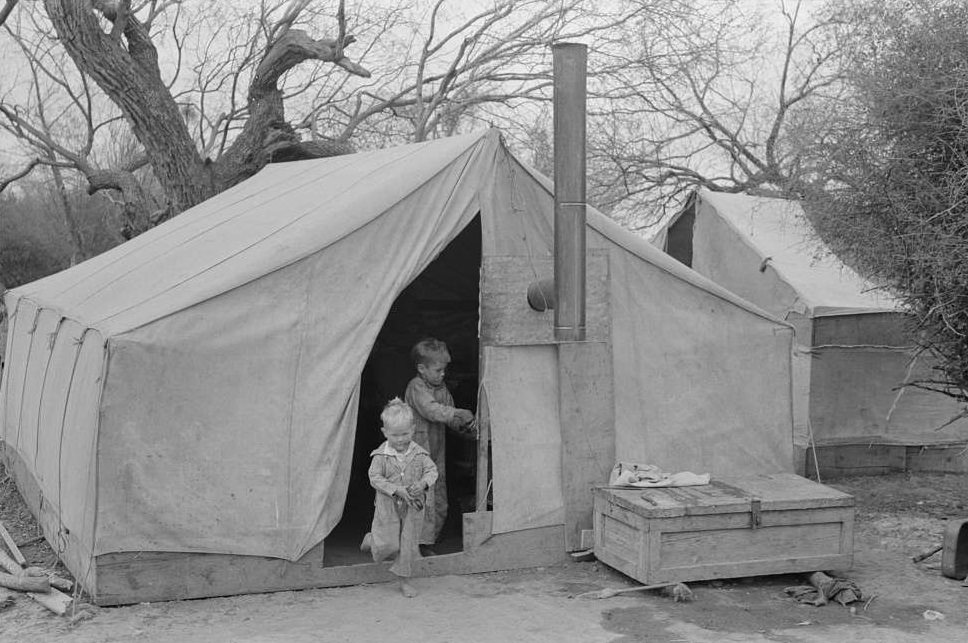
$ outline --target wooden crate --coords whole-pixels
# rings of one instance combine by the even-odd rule
[[[595,488],[594,493],[595,557],[610,566],[645,584],[825,570],[843,570],[851,567],[853,556],[854,497],[790,473],[715,478],[709,485],[673,488]]]

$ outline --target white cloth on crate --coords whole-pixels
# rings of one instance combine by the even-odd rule
[[[652,487],[669,487],[696,486],[709,484],[711,478],[709,473],[699,474],[688,471],[669,473],[663,471],[655,465],[618,462],[612,469],[609,479],[609,486]]]

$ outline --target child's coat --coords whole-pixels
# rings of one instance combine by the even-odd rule
[[[426,450],[413,441],[403,458],[399,455],[385,442],[371,453],[372,460],[368,471],[370,482],[375,490],[374,514],[370,537],[370,543],[374,560],[378,562],[398,555],[390,571],[399,576],[412,576],[412,562],[420,556],[419,547],[421,530],[424,523],[424,512],[427,507],[432,511],[434,507],[434,484],[438,478],[437,468]],[[429,490],[422,499],[422,508],[418,509],[408,506],[406,502],[392,494],[397,490],[418,482],[422,482]]]
[[[456,410],[453,397],[445,385],[432,386],[418,375],[411,380],[406,390],[405,400],[415,412],[414,441],[428,451],[439,472],[434,490],[434,499],[426,509],[423,529],[420,536],[421,544],[434,544],[439,538],[446,520],[448,509],[445,466],[446,438],[446,426],[454,424]]]

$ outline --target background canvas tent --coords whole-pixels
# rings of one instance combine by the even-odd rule
[[[270,165],[252,178],[109,252],[6,294],[11,327],[0,399],[5,461],[49,539],[86,590],[103,604],[366,582],[389,578],[385,565],[341,566],[328,557],[333,531],[351,507],[354,445],[372,437],[376,427],[357,421],[381,376],[392,380],[395,338],[414,320],[464,316],[447,327],[453,351],[461,355],[482,426],[475,497],[464,519],[463,552],[424,559],[423,573],[449,573],[539,565],[559,560],[576,529],[591,527],[591,485],[605,482],[614,457],[703,472],[791,470],[790,362],[793,329],[698,275],[591,209],[588,214],[588,342],[555,345],[550,312],[537,313],[526,305],[527,284],[552,272],[552,199],[550,185],[511,155],[496,132],[490,132],[328,159]]]
[[[654,241],[671,255],[735,293],[796,326],[798,351],[795,361],[795,422],[798,446],[806,446],[811,429],[819,448],[821,469],[878,471],[917,464],[906,460],[920,457],[927,468],[959,464],[952,454],[968,437],[968,421],[962,419],[939,433],[934,431],[959,413],[960,407],[947,396],[912,387],[900,387],[904,382],[931,376],[932,361],[926,354],[915,358],[914,342],[898,301],[839,260],[819,239],[796,201],[699,190],[692,195],[686,207],[664,227]],[[925,445],[942,449],[929,459],[925,455]]]

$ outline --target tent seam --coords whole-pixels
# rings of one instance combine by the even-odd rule
[[[309,286],[313,281],[308,279],[303,290],[302,310],[297,325],[298,333],[297,351],[292,370],[292,381],[287,415],[286,484],[286,506],[285,525],[292,525],[292,469],[293,425],[296,391],[299,380],[298,376],[303,360],[304,344],[306,333],[304,326],[305,315],[309,307]],[[286,545],[291,554],[293,544],[289,534]]]
[[[77,349],[76,349],[67,390],[65,394],[65,399],[62,414],[60,432],[58,443],[57,474],[57,509],[58,531],[63,534],[64,528],[63,514],[64,508],[62,495],[63,461],[63,447],[65,428],[70,395],[72,389],[84,337],[89,329],[85,328],[76,342]],[[64,552],[62,551],[56,551],[58,557],[62,557]],[[58,546],[62,541],[58,539]]]
[[[104,395],[108,379],[108,375],[111,358],[111,349],[112,345],[110,339],[102,335],[103,347],[103,361],[100,382],[95,408],[96,414],[94,436],[93,464],[94,482],[94,513],[92,531],[91,557],[93,562],[98,545],[99,493],[99,464],[100,460],[99,456],[102,424]]]
[[[3,424],[2,429],[3,432],[2,437],[4,442],[9,444],[7,433],[7,419],[9,411],[11,380],[8,366],[5,373],[0,373],[0,375],[7,375],[3,379],[3,416],[0,420]],[[11,351],[6,356],[7,363],[12,363],[12,356],[16,338],[17,325],[20,315],[18,315],[19,308],[22,298],[18,298],[14,307],[14,311],[9,316],[13,321],[8,330],[7,342]],[[18,413],[22,416],[23,392],[21,390],[21,399],[18,408]],[[20,422],[18,416],[18,439]]]
[[[29,294],[25,293],[18,293],[18,306],[21,301],[26,301],[36,306],[38,311],[47,310],[55,313],[62,318],[66,320],[72,321],[86,328],[97,330],[99,332],[104,331],[97,324],[74,314],[70,314],[62,307],[35,298]]]
[[[62,465],[64,431],[66,423],[68,406],[73,388],[77,365],[82,347],[84,337],[89,329],[84,328],[76,343],[76,349],[62,411],[61,423],[59,440],[58,461],[58,507],[62,506]]]
[[[34,314],[34,319],[31,329],[25,334],[29,337],[26,358],[24,362],[24,368],[23,377],[21,385],[21,398],[18,410],[16,449],[24,456],[23,447],[21,443],[23,420],[24,401],[26,393],[27,383],[29,372],[27,366],[30,362],[33,351],[34,339],[34,335],[42,308],[38,306]]]
[[[44,406],[44,399],[48,377],[51,368],[51,364],[57,340],[65,318],[61,315],[53,332],[49,334],[47,339],[48,345],[48,350],[46,363],[38,401],[38,407],[35,430],[34,460],[33,465],[36,470],[40,439],[41,430],[42,410]]]

